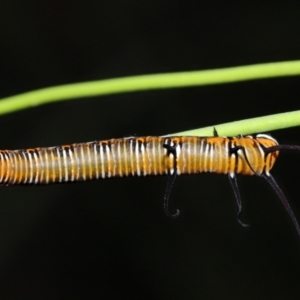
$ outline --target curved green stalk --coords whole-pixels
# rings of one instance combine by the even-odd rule
[[[300,126],[300,110],[296,111],[276,114],[267,116],[259,117],[226,123],[193,130],[192,130],[171,134],[167,136],[180,136],[184,135],[195,136],[212,136],[214,128],[217,130],[219,136],[235,136],[239,134],[247,134],[263,132],[268,132],[274,130],[297,126]]]
[[[70,100],[78,98],[96,96],[147,90],[185,87],[218,84],[266,78],[300,75],[300,60],[296,61],[278,62],[209,70],[171,73],[147,75],[135,76],[64,85],[60,86],[46,88],[17,95],[5,98],[0,101],[0,115],[35,106],[58,101]],[[263,132],[300,125],[300,111],[291,112],[239,121],[214,126],[217,130],[219,135],[223,135],[234,136],[238,134],[245,134],[259,132]],[[177,133],[171,135],[186,135],[209,136],[213,135],[213,126],[200,129],[193,130]]]
[[[268,63],[210,70],[171,73],[135,76],[95,81],[71,84],[46,88],[9,97],[0,100],[0,115],[35,106],[58,101],[71,100],[77,98],[105,95],[130,92],[156,89],[177,88],[182,87],[221,84],[249,80],[286,76],[300,75],[300,61],[289,61],[283,62]]]

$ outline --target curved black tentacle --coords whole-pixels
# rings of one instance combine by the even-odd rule
[[[163,144],[163,146],[166,150],[167,148],[167,154],[168,156],[173,155],[174,157],[174,163],[173,170],[170,170],[165,194],[164,197],[164,209],[165,213],[168,217],[175,218],[179,216],[180,215],[180,211],[177,209],[176,208],[176,213],[172,214],[169,211],[169,200],[172,187],[175,181],[175,180],[177,173],[177,160],[176,145]]]
[[[250,168],[254,173],[255,174],[262,177],[266,179],[268,183],[269,183],[276,193],[287,211],[290,217],[299,236],[300,238],[300,227],[298,222],[284,194],[276,182],[272,175],[268,173],[268,174],[264,173],[260,174],[254,171],[249,161],[244,148],[244,147],[239,146],[242,151],[244,155],[244,157],[247,163]],[[261,146],[267,156],[270,153],[282,150],[295,150],[300,151],[300,146],[294,145],[279,145],[268,147],[261,145]],[[233,187],[233,181],[231,181],[232,185]],[[235,149],[238,148],[237,146]]]
[[[278,151],[283,150],[295,150],[300,151],[300,146],[296,145],[275,145],[277,146],[273,146],[266,148],[268,147],[263,147],[264,152],[267,154]]]
[[[229,173],[228,176],[231,185],[234,192],[234,193],[236,200],[238,208],[237,217],[237,219],[241,226],[246,227],[250,226],[251,225],[242,222],[240,218],[240,216],[242,209],[242,203],[240,194],[238,186],[237,181],[235,174],[234,173],[232,177]]]
[[[173,172],[173,174],[170,174],[168,178],[167,186],[166,191],[164,197],[164,210],[165,214],[169,217],[174,218],[178,217],[180,215],[180,211],[177,209],[176,208],[176,213],[172,214],[169,211],[169,201],[171,190],[175,180],[176,176],[176,172]]]
[[[283,205],[287,211],[290,217],[299,236],[300,238],[300,228],[297,220],[287,200],[287,199],[282,191],[271,174],[262,174],[262,178],[263,176],[268,182],[274,190],[278,196],[281,201]]]
[[[235,173],[231,174],[227,174],[234,193],[236,200],[238,208],[237,217],[238,222],[242,225],[240,226],[247,227],[251,225],[242,222],[239,217],[241,213],[242,209],[242,202],[236,178]],[[242,146],[234,146],[233,148],[231,145],[229,150],[230,154],[234,154],[236,157],[236,166],[235,166],[237,169],[238,160],[239,156],[238,154],[238,150],[241,150],[245,159],[246,162],[252,171],[257,175],[260,175],[255,172],[249,161],[244,147]],[[238,136],[241,137],[243,136]]]

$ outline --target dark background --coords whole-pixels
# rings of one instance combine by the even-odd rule
[[[226,176],[205,174],[177,177],[171,196],[172,207],[181,209],[181,216],[174,220],[164,216],[162,204],[167,177],[128,178],[39,187],[1,187],[0,216],[0,299],[219,299],[298,299],[300,292],[300,241],[290,219],[273,191],[261,178],[239,176],[239,182],[244,204],[243,220],[251,224],[250,228],[243,228],[235,221],[236,203]],[[48,86],[132,75],[217,68],[257,63],[300,59],[300,1],[286,1],[284,6],[272,4],[257,5],[252,1],[235,4],[225,2],[183,1],[20,1],[1,0],[0,20],[0,98]],[[160,135],[253,117],[299,109],[299,76],[233,84],[124,94],[84,99],[41,106],[0,117],[1,148],[8,149],[55,145],[137,135]],[[284,191],[300,220],[300,200],[299,177],[300,153],[282,153],[272,173]],[[271,133],[282,143],[300,144],[300,129],[294,128]]]

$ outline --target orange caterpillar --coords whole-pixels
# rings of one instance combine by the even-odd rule
[[[279,145],[275,139],[265,134],[260,134],[253,136],[219,137],[215,131],[213,137],[196,137],[190,136],[168,137],[153,136],[143,137],[133,137],[74,144],[54,147],[19,150],[0,150],[0,184],[5,185],[46,184],[54,183],[82,181],[103,178],[130,176],[165,175],[169,176],[167,187],[164,199],[164,209],[166,214],[171,217],[176,217],[180,214],[178,209],[175,214],[169,214],[169,199],[171,188],[175,179],[176,175],[206,172],[211,172],[227,174],[233,189],[238,206],[238,218],[242,208],[241,199],[235,174],[252,175],[257,175],[265,178],[276,192],[289,214],[300,237],[300,228],[286,198],[276,182],[269,172],[272,168],[279,154],[279,150],[288,149],[300,150],[300,146],[284,145]],[[244,226],[242,222],[237,218],[239,222]]]

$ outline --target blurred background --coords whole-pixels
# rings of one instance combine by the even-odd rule
[[[271,187],[262,178],[238,176],[244,209],[241,219],[251,227],[243,229],[236,220],[236,203],[227,177],[213,174],[177,177],[171,196],[171,207],[181,209],[181,215],[176,219],[167,218],[162,210],[167,177],[127,178],[37,187],[1,187],[0,216],[0,299],[6,299],[284,299],[299,299],[300,241],[290,219]],[[0,98],[36,89],[63,84],[133,75],[218,68],[257,63],[300,59],[300,1],[286,1],[284,6],[257,5],[258,1],[238,4],[197,1],[78,1],[1,0],[0,44]],[[0,120],[1,149],[13,149],[74,143],[136,135],[162,135],[237,120],[299,109],[299,76],[213,86],[142,92],[82,99],[41,106],[2,116]],[[282,153],[272,173],[285,193],[296,215],[300,219],[300,200],[299,177],[300,153]],[[282,143],[300,145],[300,128],[271,132]]]

